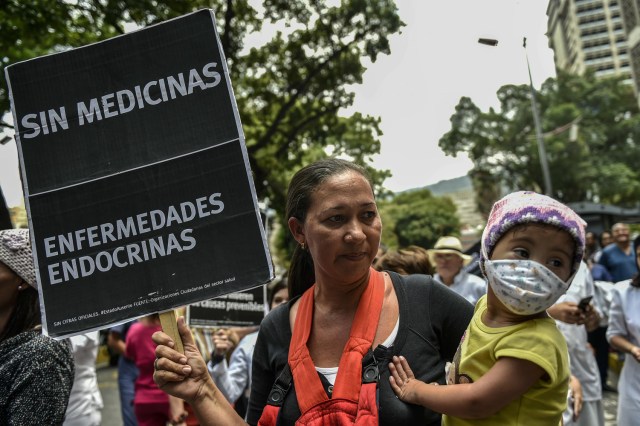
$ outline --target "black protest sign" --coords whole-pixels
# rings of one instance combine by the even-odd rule
[[[273,277],[273,269],[261,223],[243,135],[227,69],[211,11],[205,10],[96,44],[15,64],[6,69],[12,104],[27,211],[34,245],[45,333],[59,337],[99,328],[146,314],[166,310],[264,284]]]
[[[267,312],[266,293],[266,285],[241,292],[233,293],[218,297],[214,299],[199,302],[190,305],[187,309],[187,320],[190,326],[197,327],[217,327],[250,326],[259,325]]]

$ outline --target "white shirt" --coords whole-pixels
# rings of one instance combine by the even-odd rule
[[[322,374],[328,381],[331,385],[335,385],[335,382],[337,375],[339,367],[315,367],[316,371]],[[394,328],[390,334],[381,345],[388,348],[392,347],[399,330],[399,317],[394,327]]]
[[[88,426],[99,425],[101,418],[100,411],[103,406],[103,401],[98,386],[95,362],[99,346],[99,332],[95,331],[76,336],[70,337],[75,365],[75,374],[66,413],[64,425],[84,425]]]
[[[596,401],[601,400],[602,396],[601,382],[599,371],[595,357],[588,345],[587,331],[585,325],[568,324],[556,319],[556,324],[564,336],[568,347],[570,358],[570,369],[572,374],[577,377],[582,386],[583,396],[584,401]],[[585,263],[581,262],[580,266],[567,292],[555,303],[570,302],[578,303],[583,298],[589,296],[593,296],[595,290],[593,280]]]
[[[247,334],[238,344],[231,355],[228,365],[226,359],[214,365],[210,360],[208,366],[209,371],[216,385],[225,397],[230,403],[234,403],[245,391],[248,398],[251,387],[252,360],[258,332]]]
[[[472,274],[465,272],[462,269],[454,278],[453,283],[447,286],[470,302],[471,304],[475,305],[479,298],[486,294],[487,290],[487,282],[482,278]],[[441,284],[446,285],[443,281],[439,274],[435,273],[434,279]]]
[[[625,337],[628,341],[635,345],[640,347],[640,288],[630,286],[630,279],[616,284],[612,293],[612,299],[609,323],[607,331],[607,338],[609,342],[613,336],[618,335]],[[640,364],[631,356],[625,355],[625,359],[618,384],[619,399],[618,404],[618,426],[626,426],[637,425],[640,417]]]

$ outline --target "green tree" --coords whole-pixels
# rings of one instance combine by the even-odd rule
[[[265,0],[255,8],[256,1],[242,0],[80,0],[76,2],[41,0],[30,2],[10,0],[0,13],[0,49],[3,53],[2,68],[12,63],[54,51],[82,45],[125,32],[125,25],[146,26],[205,7],[214,10],[238,105],[257,191],[260,198],[268,197],[274,209],[282,214],[287,184],[293,172],[311,161],[329,155],[346,156],[365,166],[380,149],[380,119],[356,113],[346,117],[338,113],[353,104],[354,96],[350,86],[363,82],[364,59],[375,61],[379,55],[390,53],[388,36],[399,31],[402,25],[393,0],[344,0],[334,7],[325,1]],[[260,48],[245,49],[247,36],[262,29],[266,23],[277,23],[280,30]],[[4,72],[1,71],[0,116],[9,110]],[[390,173],[369,168],[378,187]]]
[[[596,79],[592,73],[581,76],[560,73],[556,79],[548,79],[537,94],[554,197],[565,202],[590,201],[624,205],[636,203],[640,196],[640,171],[637,166],[640,156],[640,117],[631,86],[623,83],[621,78]],[[440,139],[439,147],[450,156],[464,151],[475,164],[470,174],[474,183],[480,209],[485,215],[503,188],[543,191],[544,187],[531,110],[529,85],[505,85],[496,92],[500,103],[499,110],[482,111],[467,97],[461,98],[451,118],[451,130]],[[570,129],[576,126],[578,130],[577,135]]]
[[[460,225],[455,205],[449,197],[436,197],[427,189],[421,189],[397,194],[379,203],[379,208],[383,223],[382,242],[390,248],[401,248],[413,245],[429,248],[433,247],[438,238],[444,235],[459,235]]]

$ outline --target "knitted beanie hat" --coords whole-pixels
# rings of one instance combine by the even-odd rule
[[[32,256],[32,252],[28,229],[10,229],[6,230],[0,230],[0,261],[24,280],[28,284],[37,289],[37,282],[35,274],[34,262]]]
[[[494,204],[490,213],[487,224],[483,232],[481,244],[480,264],[482,268],[485,260],[489,259],[498,241],[512,228],[518,225],[532,223],[551,225],[568,232],[574,239],[576,246],[572,269],[572,275],[576,272],[582,259],[585,245],[585,229],[586,223],[575,212],[565,205],[547,196],[528,191],[521,191],[509,194]]]

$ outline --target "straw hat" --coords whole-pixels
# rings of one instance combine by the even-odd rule
[[[473,257],[466,254],[462,251],[462,245],[459,239],[455,237],[451,236],[445,236],[438,239],[433,249],[428,250],[430,260],[435,265],[435,254],[455,254],[462,258],[463,262],[463,266],[469,265]]]

